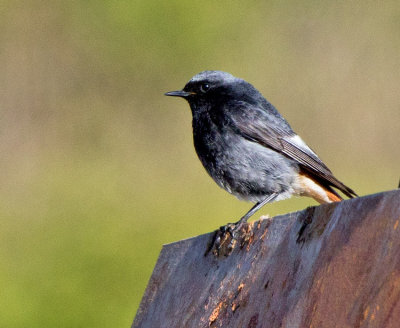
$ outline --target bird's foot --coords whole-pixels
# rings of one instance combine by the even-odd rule
[[[252,232],[250,226],[247,222],[242,222],[240,221],[236,223],[228,223],[227,225],[220,227],[220,229],[215,232],[213,239],[206,253],[206,255],[211,251],[217,257],[222,256],[228,256],[238,244],[242,248],[248,243],[252,236]]]

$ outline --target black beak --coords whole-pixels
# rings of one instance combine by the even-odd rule
[[[196,94],[193,92],[188,92],[181,90],[179,91],[171,91],[164,94],[167,96],[174,96],[179,97],[186,98],[190,96]]]

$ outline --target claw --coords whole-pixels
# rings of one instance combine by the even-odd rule
[[[239,241],[242,248],[250,239],[249,232],[250,232],[249,225],[245,222],[240,222],[240,221],[236,223],[230,223],[226,225],[221,227],[216,232],[214,236],[213,241],[209,248],[216,257],[218,257],[222,255],[227,256],[231,253],[236,246]],[[206,254],[209,252],[207,250]]]

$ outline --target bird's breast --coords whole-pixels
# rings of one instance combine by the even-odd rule
[[[257,201],[272,192],[285,192],[290,185],[293,174],[297,169],[297,166],[273,150],[246,139],[228,126],[216,126],[211,123],[209,124],[193,124],[194,145],[199,158],[208,173],[218,185],[239,198]]]

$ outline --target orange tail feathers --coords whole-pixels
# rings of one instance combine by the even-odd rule
[[[321,204],[327,203],[338,202],[344,200],[340,196],[322,186],[307,176],[300,174],[297,180],[297,188],[295,188],[297,193],[302,196],[306,196],[311,197]]]
[[[326,193],[327,196],[331,202],[338,202],[344,200],[340,197],[339,197],[335,194],[330,191],[326,190],[325,189]]]

